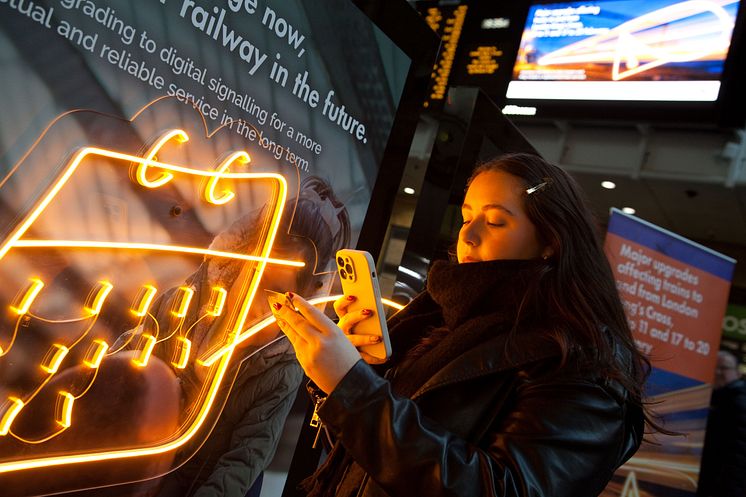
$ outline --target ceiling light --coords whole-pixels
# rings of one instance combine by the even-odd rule
[[[413,188],[409,187],[405,187],[403,190],[406,194],[412,195],[416,192],[415,191]]]
[[[603,181],[601,182],[601,186],[606,189],[612,189],[616,188],[616,184],[614,182],[610,181],[606,180],[608,181]]]
[[[516,115],[533,116],[537,114],[537,108],[528,106],[506,105],[502,110],[503,115]]]
[[[623,207],[622,210],[624,213],[632,215],[636,213],[636,211],[634,208],[628,207]]]

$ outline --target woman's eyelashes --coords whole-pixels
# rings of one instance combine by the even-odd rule
[[[503,227],[507,224],[503,221],[487,221],[484,223],[488,226],[493,227]],[[470,219],[464,219],[462,223],[462,226],[468,225],[471,221]]]

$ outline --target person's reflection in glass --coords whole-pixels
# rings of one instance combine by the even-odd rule
[[[175,471],[164,477],[158,497],[214,496],[244,497],[250,489],[258,491],[254,483],[270,463],[277,447],[284,424],[303,376],[292,347],[274,324],[243,343],[234,353],[233,365],[240,368],[220,417],[209,436],[197,453]],[[350,221],[344,205],[336,199],[328,183],[317,177],[309,177],[302,182],[298,199],[289,199],[272,252],[273,257],[305,261],[305,268],[270,267],[266,270],[246,322],[248,326],[271,314],[262,289],[284,291],[289,287],[310,295],[328,294],[334,275],[334,256],[337,250],[347,246],[350,240]],[[193,302],[206,302],[212,286],[231,287],[241,271],[243,262],[208,258],[185,282],[194,290]],[[213,240],[209,249],[245,253],[257,245],[258,224],[264,213],[256,212],[244,215]],[[209,321],[196,322],[201,311],[198,305],[190,310],[185,322],[196,323],[188,336],[197,357],[214,342]],[[202,386],[199,368],[188,367],[177,372],[182,389],[182,404],[186,404]],[[167,320],[174,288],[166,292],[153,307],[153,314],[159,320]],[[173,351],[165,341],[155,354],[167,360],[172,356]]]
[[[152,479],[154,475],[166,473],[190,455],[168,452],[134,469],[123,465],[107,472],[108,481],[123,482],[143,478],[141,482],[85,491],[86,496],[128,497],[245,496],[249,491],[259,493],[261,486],[261,475],[272,459],[302,376],[293,349],[277,327],[271,326],[244,342],[233,354],[226,378],[236,378],[232,385],[223,383],[223,396],[230,394],[214,427],[196,454],[174,471],[159,479]],[[203,368],[194,367],[194,358],[202,355],[217,340],[210,320],[200,320],[213,287],[231,288],[243,269],[243,263],[208,256],[196,271],[183,282],[195,292],[185,320],[192,345],[191,359],[184,369],[173,368],[175,340],[163,340],[157,344],[146,368],[132,368],[131,361],[135,356],[143,326],[123,332],[110,348],[116,352],[103,363],[98,380],[78,403],[76,422],[65,435],[48,443],[56,450],[72,450],[80,442],[103,436],[113,447],[156,444],[177,432],[187,410],[204,386]],[[297,199],[289,199],[272,252],[272,257],[305,261],[304,269],[276,266],[265,271],[246,323],[246,328],[271,314],[262,289],[281,290],[291,288],[309,295],[327,295],[334,277],[334,256],[337,250],[349,245],[351,228],[346,208],[334,195],[328,183],[316,176],[303,180]],[[252,254],[259,243],[259,227],[265,213],[261,210],[241,216],[211,242],[210,250]],[[41,420],[54,419],[53,413],[41,409],[54,409],[57,386],[64,385],[85,374],[82,366],[60,372],[39,397],[37,415],[28,419],[19,418],[16,427],[23,433],[45,432],[46,426],[38,426]],[[165,291],[151,306],[152,319],[166,328],[171,318],[172,305],[180,285]],[[83,475],[70,473],[69,477],[79,488],[100,486],[103,480],[98,474]],[[138,419],[137,429],[133,429],[132,419]]]

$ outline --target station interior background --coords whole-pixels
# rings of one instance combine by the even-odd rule
[[[640,110],[627,104],[568,109],[559,107],[534,116],[514,115],[505,96],[528,6],[527,2],[421,0],[408,2],[444,39],[433,74],[429,101],[417,127],[377,265],[384,296],[405,302],[423,288],[428,264],[435,258],[447,257],[448,245],[460,227],[458,188],[453,188],[466,178],[459,163],[485,159],[503,152],[531,149],[570,172],[585,190],[603,232],[612,207],[634,209],[634,215],[739,261],[746,260],[746,131],[744,127],[745,103],[737,88],[744,88],[742,34],[743,12],[739,13],[728,63],[728,100],[703,113],[702,109],[651,105]],[[299,398],[274,461],[266,475],[263,496],[279,495],[302,422],[305,399]],[[737,263],[728,304],[746,306],[746,266]],[[488,75],[471,73],[468,66],[481,51],[493,54],[488,60],[492,67]],[[721,347],[746,356],[746,343],[725,335]],[[609,180],[616,185],[612,190],[601,185]],[[436,80],[446,72],[446,80]]]
[[[724,65],[719,97],[714,102],[635,102],[534,101],[507,97],[530,6],[564,0],[389,0],[366,2],[382,12],[400,3],[416,11],[423,26],[429,26],[442,41],[400,180],[397,185],[390,212],[383,215],[372,207],[367,216],[381,216],[386,231],[371,235],[376,243],[373,249],[383,296],[405,304],[424,288],[428,267],[434,260],[446,258],[461,224],[460,209],[466,179],[474,163],[508,152],[535,152],[571,173],[584,189],[604,233],[611,208],[625,209],[642,219],[737,260],[729,300],[730,307],[743,309],[730,333],[725,334],[720,346],[735,352],[746,364],[746,264],[746,176],[746,32],[746,7],[738,11]],[[304,426],[309,416],[309,399],[301,385],[274,459],[265,474],[261,497],[291,496],[293,458],[302,458],[311,441],[304,439]],[[71,87],[79,84],[74,75],[62,74],[59,47],[51,44],[48,51],[34,51],[44,41],[16,32],[10,17],[0,18],[0,27],[16,35],[21,42],[17,60],[45,68]],[[119,80],[97,93],[87,92],[85,106],[105,110],[113,105],[106,91],[117,92]],[[365,67],[338,64],[339,74],[355,73],[355,81],[368,81],[374,94],[377,74]],[[205,49],[204,58],[221,60],[228,74],[231,59]],[[193,28],[171,33],[179,39],[192,40]],[[331,142],[329,148],[345,158],[344,142]],[[378,174],[378,183],[391,184],[384,164]],[[344,158],[336,165],[335,174],[346,175]],[[710,0],[719,5],[738,5],[738,0]],[[319,44],[327,43],[326,30],[318,29]],[[354,24],[344,26],[345,35],[356,36]],[[5,67],[12,67],[13,58],[3,53]],[[324,2],[318,2],[319,18],[324,18]],[[648,1],[661,4],[664,0],[633,0],[629,3]],[[603,182],[613,182],[614,188],[603,187]],[[5,102],[9,108],[24,102]]]

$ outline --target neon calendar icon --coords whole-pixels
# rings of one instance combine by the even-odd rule
[[[141,117],[128,121],[79,110],[59,117],[0,184],[0,196],[4,200],[0,252],[1,296],[5,302],[0,323],[0,485],[12,495],[42,494],[154,478],[181,464],[208,434],[229,389],[236,347],[267,323],[251,311],[266,270],[277,267],[292,271],[305,266],[303,261],[273,256],[273,248],[288,202],[288,184],[284,176],[255,165],[246,149],[217,150],[226,144],[206,134],[203,120],[196,114],[189,119],[165,118],[183,126],[165,126],[147,134],[135,125]],[[249,217],[252,231],[237,244],[218,244],[216,235],[229,229],[236,219]],[[161,107],[167,115],[180,116],[185,110],[167,103]],[[88,144],[66,149],[70,136]],[[211,277],[214,266],[226,269]]]

